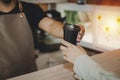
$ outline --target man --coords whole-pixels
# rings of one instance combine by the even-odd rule
[[[29,3],[21,2],[17,1],[19,0],[0,0],[0,80],[4,80],[4,79],[16,76],[30,72],[37,70],[35,62],[34,53],[33,36],[34,38],[34,29],[38,28],[38,27],[43,30],[54,36],[59,38],[63,38],[63,27],[64,25],[60,22],[54,20],[50,18],[48,18],[42,10],[42,9],[35,5]],[[77,41],[80,41],[80,39],[82,36],[84,32],[84,28],[82,26],[78,36]]]

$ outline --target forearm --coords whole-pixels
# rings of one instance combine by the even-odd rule
[[[63,38],[63,28],[64,24],[58,21],[56,21],[50,18],[46,17],[46,18],[42,20],[39,24],[40,28],[42,29],[48,33],[54,36],[59,38]]]
[[[56,21],[52,23],[51,26],[51,27],[48,33],[54,36],[59,38],[63,38],[63,28],[64,24],[60,22]]]
[[[111,73],[109,73],[102,68],[95,62],[89,57],[88,56],[83,54],[84,55],[82,55],[78,58],[77,59],[75,62],[74,66],[74,70],[79,78],[79,79],[90,80],[120,80],[118,78]]]

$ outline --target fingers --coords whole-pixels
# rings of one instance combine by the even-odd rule
[[[64,50],[65,52],[66,48],[65,46],[61,46],[60,48],[63,52]]]
[[[64,40],[60,41],[63,42],[61,43],[67,47],[68,47],[72,46],[72,44]]]
[[[83,36],[85,32],[85,28],[81,25],[80,26],[81,29],[79,33],[82,37]]]
[[[67,59],[69,58],[65,56],[63,58],[67,61],[73,64],[74,64],[71,60]]]
[[[79,45],[76,46],[81,50],[83,54],[87,54],[87,53],[84,48]]]
[[[80,35],[82,35],[79,31],[78,35],[78,39],[79,38],[83,37]]]
[[[80,41],[82,37],[79,32],[76,40],[78,41],[76,42],[80,42]]]
[[[80,42],[80,41],[84,35],[85,31],[84,27],[81,25],[80,26],[80,30],[81,28],[80,32],[79,32],[76,40],[78,41],[76,42]]]
[[[80,29],[81,33],[84,33],[85,32],[85,28],[82,26],[84,25],[80,25],[81,31]]]
[[[67,47],[61,46],[60,49],[61,49],[64,56],[67,56],[66,52],[67,54]]]
[[[78,37],[82,38],[85,32],[82,30],[78,33],[79,36]]]

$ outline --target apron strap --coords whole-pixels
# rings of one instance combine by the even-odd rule
[[[23,7],[21,2],[19,1],[18,0],[18,4],[20,12],[23,12]]]
[[[18,2],[18,6],[21,13],[20,12],[20,17],[23,18],[24,16],[22,3],[19,1]]]

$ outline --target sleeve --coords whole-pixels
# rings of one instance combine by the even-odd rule
[[[46,18],[46,14],[39,6],[35,5],[32,7],[31,8],[31,20],[32,18],[37,25],[45,16]]]
[[[79,78],[81,80],[120,80],[120,78],[117,77],[113,74],[106,71],[101,67],[94,61],[88,56],[84,54],[82,55],[76,59],[74,66],[74,70],[76,74],[77,78]]]
[[[23,2],[24,11],[28,20],[28,21],[30,25],[35,27],[38,28],[38,25],[41,20],[46,17],[47,17],[46,13],[38,6],[34,4],[30,3]]]

